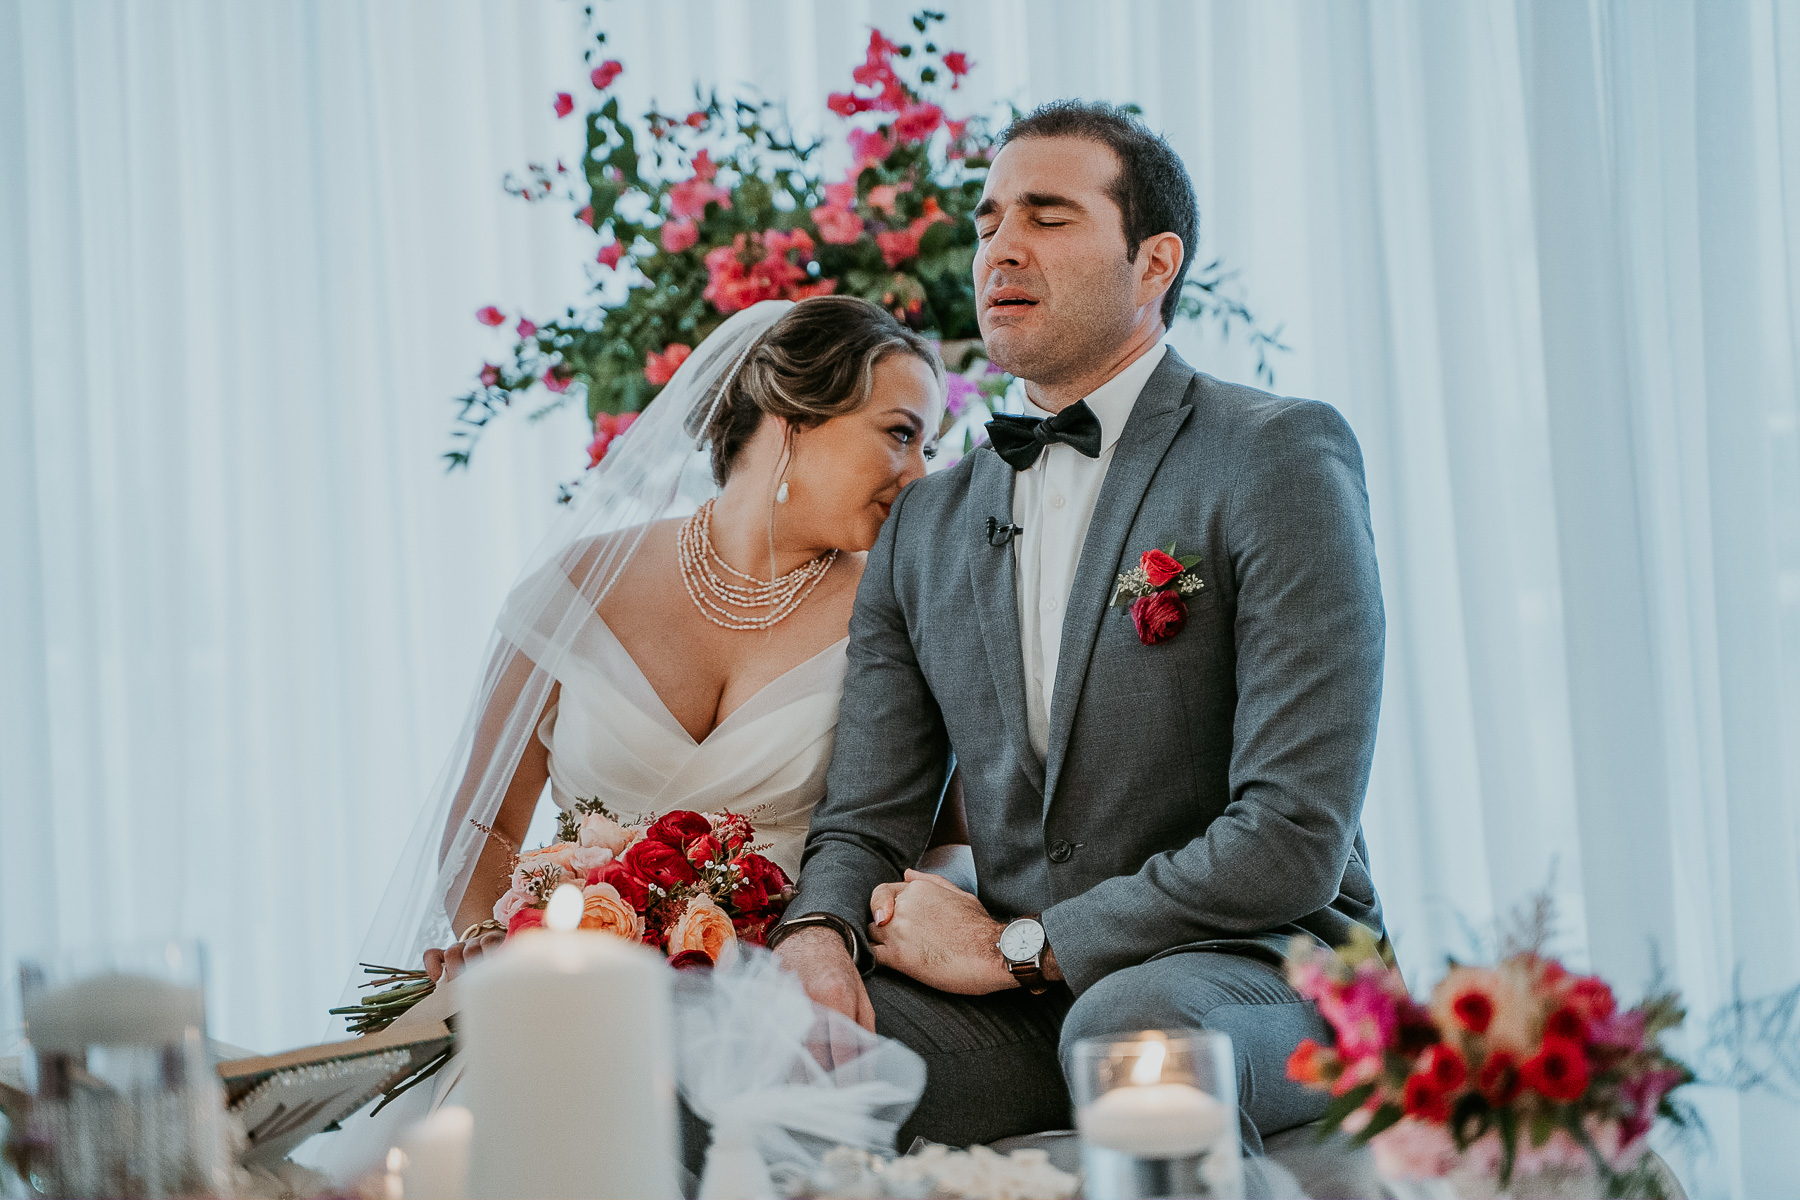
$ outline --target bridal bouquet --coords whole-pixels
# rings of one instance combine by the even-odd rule
[[[722,965],[735,958],[738,942],[762,945],[793,895],[792,884],[781,867],[758,852],[754,825],[745,814],[674,811],[648,822],[623,823],[598,800],[581,800],[558,816],[558,837],[547,846],[523,852],[516,858],[509,887],[494,907],[494,918],[509,939],[542,926],[550,897],[562,883],[581,887],[585,909],[580,927],[647,943],[663,952],[677,969]],[[381,989],[359,1003],[329,1010],[344,1017],[352,1034],[378,1033],[436,989],[423,970],[364,963],[371,980],[361,986]]]
[[[754,826],[744,814],[673,811],[645,825],[624,825],[597,800],[584,800],[560,814],[557,841],[519,855],[508,890],[494,906],[494,919],[504,925],[509,938],[542,925],[550,896],[560,884],[571,883],[583,889],[584,915],[580,927],[645,942],[664,952],[676,967],[710,966],[730,960],[740,940],[761,946],[793,894],[790,880],[779,866],[756,851]]]
[[[1599,1187],[1612,1196],[1661,1195],[1660,1177],[1644,1157],[1647,1135],[1659,1115],[1681,1125],[1687,1116],[1670,1094],[1695,1076],[1661,1046],[1663,1038],[1685,1015],[1674,993],[1653,994],[1631,1009],[1621,1009],[1611,987],[1597,976],[1575,974],[1537,948],[1517,948],[1491,967],[1453,963],[1426,1003],[1413,1000],[1396,969],[1383,959],[1373,938],[1365,936],[1334,952],[1299,938],[1289,952],[1288,975],[1294,987],[1315,1002],[1336,1036],[1334,1047],[1304,1040],[1287,1063],[1288,1077],[1335,1096],[1322,1123],[1350,1134],[1354,1143],[1372,1142],[1382,1172],[1395,1177],[1456,1177],[1467,1185],[1503,1192],[1518,1178],[1532,1177],[1545,1186]]]

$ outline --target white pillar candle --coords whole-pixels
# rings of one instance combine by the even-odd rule
[[[404,1153],[401,1175],[403,1200],[463,1200],[467,1195],[467,1172],[473,1120],[469,1109],[456,1105],[445,1105],[425,1119],[412,1126],[401,1140],[400,1148]]]
[[[473,1200],[678,1200],[670,971],[655,951],[608,934],[576,931],[581,911],[580,891],[566,885],[553,898],[544,931],[518,936],[474,964],[459,982],[463,1007],[456,1032],[468,1064],[461,1087],[472,1121],[467,1195]]]
[[[1147,1158],[1186,1158],[1214,1148],[1225,1128],[1223,1107],[1216,1099],[1195,1086],[1179,1083],[1124,1086],[1107,1092],[1076,1114],[1080,1135],[1092,1145]]]
[[[76,1052],[88,1046],[155,1046],[182,1043],[190,1030],[204,1030],[204,1006],[202,989],[139,975],[109,972],[29,995],[23,1009],[27,1038],[37,1051]]]

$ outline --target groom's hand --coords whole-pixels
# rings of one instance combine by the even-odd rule
[[[989,915],[978,899],[938,875],[908,869],[903,883],[878,885],[870,899],[874,920],[868,927],[876,961],[940,991],[973,995],[985,994],[1017,986],[996,947],[1003,925]]]
[[[828,926],[799,929],[780,941],[774,954],[780,963],[799,977],[809,997],[817,1003],[844,1014],[872,1033],[875,1029],[874,1012],[859,971],[839,932]]]

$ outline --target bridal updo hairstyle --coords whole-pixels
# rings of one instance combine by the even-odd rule
[[[891,354],[913,354],[929,365],[942,385],[944,366],[927,341],[879,306],[854,296],[825,296],[801,300],[753,343],[714,411],[706,431],[715,482],[723,486],[740,451],[756,431],[765,415],[783,418],[794,428],[811,429],[860,409],[870,396],[876,364]]]

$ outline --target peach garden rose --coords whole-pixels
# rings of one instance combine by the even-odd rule
[[[583,890],[584,910],[579,929],[610,933],[630,940],[640,940],[644,931],[642,917],[627,903],[612,885],[603,882],[589,885]]]
[[[669,938],[669,953],[673,955],[685,951],[702,951],[716,963],[722,964],[735,954],[737,937],[730,916],[709,896],[703,894],[694,897],[671,928]]]

